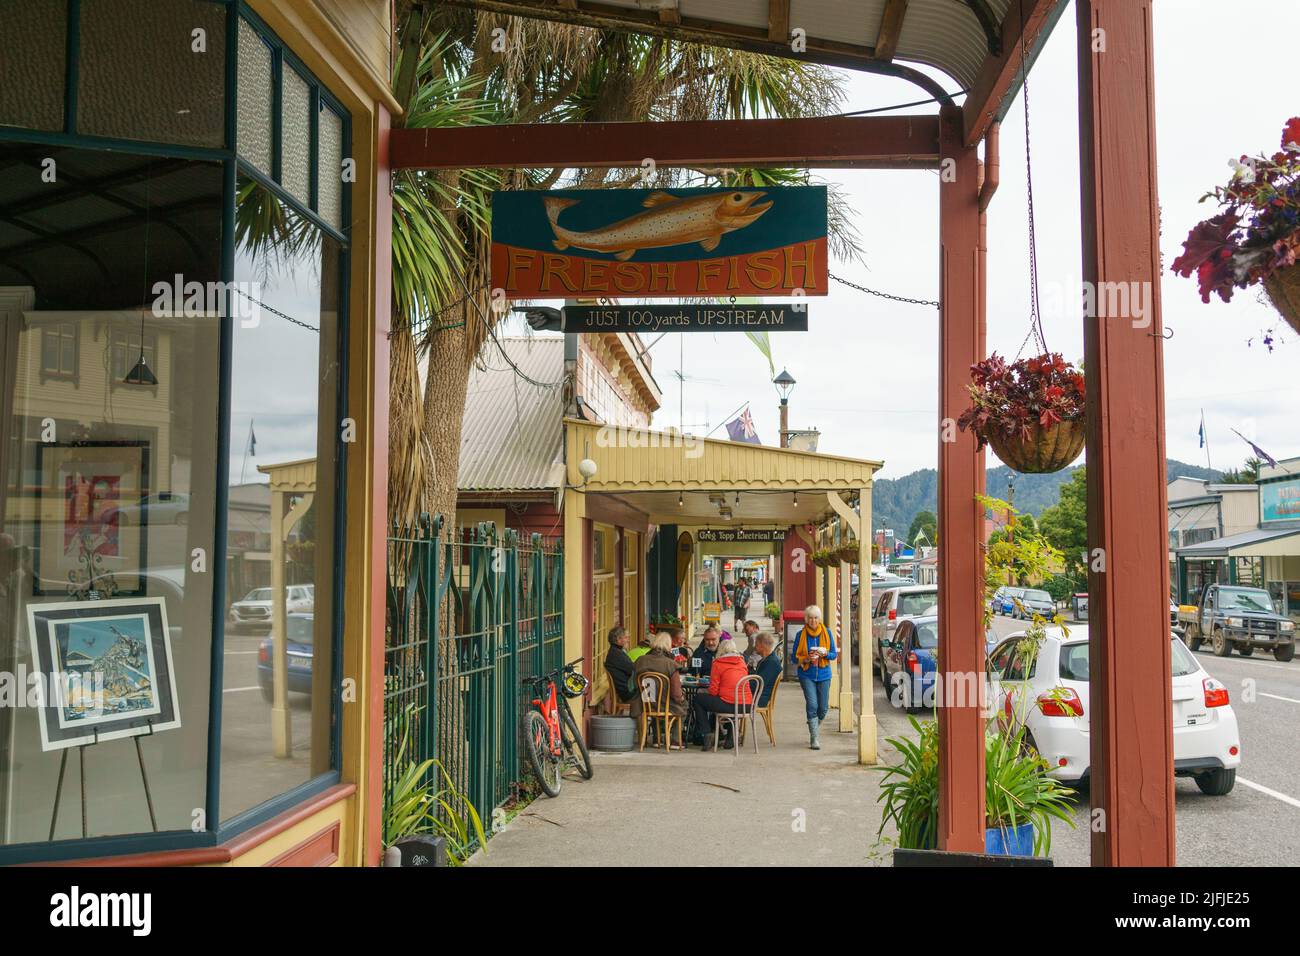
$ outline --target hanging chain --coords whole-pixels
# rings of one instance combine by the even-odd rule
[[[1024,113],[1028,224],[1030,279],[1030,329],[1016,356],[1018,360],[1032,337],[1036,339],[1042,353],[1046,354],[1048,350],[1042,325],[1036,245],[1036,234],[1030,139],[1030,119],[1029,90],[1027,74],[1027,53],[1023,28],[1020,35],[1021,56],[1021,76]],[[1022,0],[1018,4],[1022,26],[1024,20]]]
[[[236,287],[235,292],[252,303],[293,324],[313,332],[319,333],[319,329],[303,321],[299,320],[260,301],[245,293]]]
[[[941,305],[939,301],[917,299],[900,296],[872,289],[845,279],[832,273],[828,273],[829,277],[842,284],[861,292],[881,298],[906,304],[923,305],[937,308]]]

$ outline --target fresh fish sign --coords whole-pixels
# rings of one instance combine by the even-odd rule
[[[827,294],[827,196],[825,186],[718,189],[505,191],[493,195],[492,284],[510,298],[671,298]]]

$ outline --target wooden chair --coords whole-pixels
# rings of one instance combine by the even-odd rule
[[[605,714],[612,716],[619,716],[630,713],[630,702],[624,702],[619,699],[615,686],[614,677],[606,668],[605,672],[608,690],[605,700]]]
[[[745,710],[740,709],[745,706],[739,702],[745,696],[742,688],[749,687],[751,700],[756,701],[763,691],[763,679],[757,675],[749,675],[736,682],[736,702],[731,713],[723,712],[714,714],[716,723],[713,750],[717,751],[723,723],[729,723],[733,728],[735,739],[733,747],[734,755],[738,755],[743,746],[746,720],[753,729],[755,708],[751,705]],[[754,753],[758,753],[756,728],[753,733]]]
[[[640,691],[642,704],[640,718],[640,751],[644,750],[650,724],[654,721],[663,720],[663,745],[666,753],[671,749],[672,729],[676,724],[679,745],[681,743],[682,727],[680,717],[671,711],[670,681],[666,676],[652,671],[646,671],[636,678]]]
[[[779,688],[783,682],[779,673],[773,685],[766,705],[761,708],[757,708],[757,712],[762,719],[772,747],[776,746],[774,727],[774,707]]]

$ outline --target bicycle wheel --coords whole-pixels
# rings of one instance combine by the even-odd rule
[[[542,714],[535,709],[531,709],[523,716],[522,727],[525,749],[528,755],[530,765],[543,791],[551,798],[559,794],[562,782],[562,760],[551,752],[550,741],[550,730]]]
[[[565,750],[570,760],[584,779],[591,779],[594,771],[586,745],[578,731],[577,725],[566,700],[561,700],[561,735]]]

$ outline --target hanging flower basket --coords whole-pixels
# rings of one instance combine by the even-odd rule
[[[1086,438],[1084,421],[1079,419],[1054,424],[1046,428],[1038,425],[1029,426],[1025,435],[1019,433],[1009,436],[998,431],[990,435],[989,442],[999,459],[1017,471],[1024,473],[1051,473],[1063,470],[1075,461],[1083,450]]]
[[[1300,336],[1300,263],[1277,271],[1262,281],[1270,300],[1279,313]]]
[[[1221,212],[1193,227],[1183,244],[1183,252],[1171,265],[1173,272],[1186,278],[1195,274],[1203,302],[1209,303],[1212,293],[1227,303],[1235,290],[1261,284],[1280,315],[1300,334],[1300,266],[1296,265],[1300,247],[1300,117],[1294,117],[1283,128],[1280,150],[1270,156],[1243,157],[1229,161],[1235,172],[1230,183],[1201,197],[1217,199]],[[1265,334],[1264,343],[1272,350],[1272,334]]]
[[[815,566],[822,567],[829,567],[838,562],[838,558],[833,550],[827,549],[822,549],[814,552],[812,559]]]
[[[995,353],[988,359],[972,366],[971,405],[958,419],[958,427],[975,433],[978,449],[990,444],[1000,459],[1017,471],[1028,473],[1051,473],[1067,468],[1082,452],[1084,444],[1084,381],[1082,373],[1064,360],[1059,353],[1050,353],[1008,363]]]
[[[859,561],[859,547],[857,543],[854,543],[841,545],[837,550],[838,561],[856,565]]]

